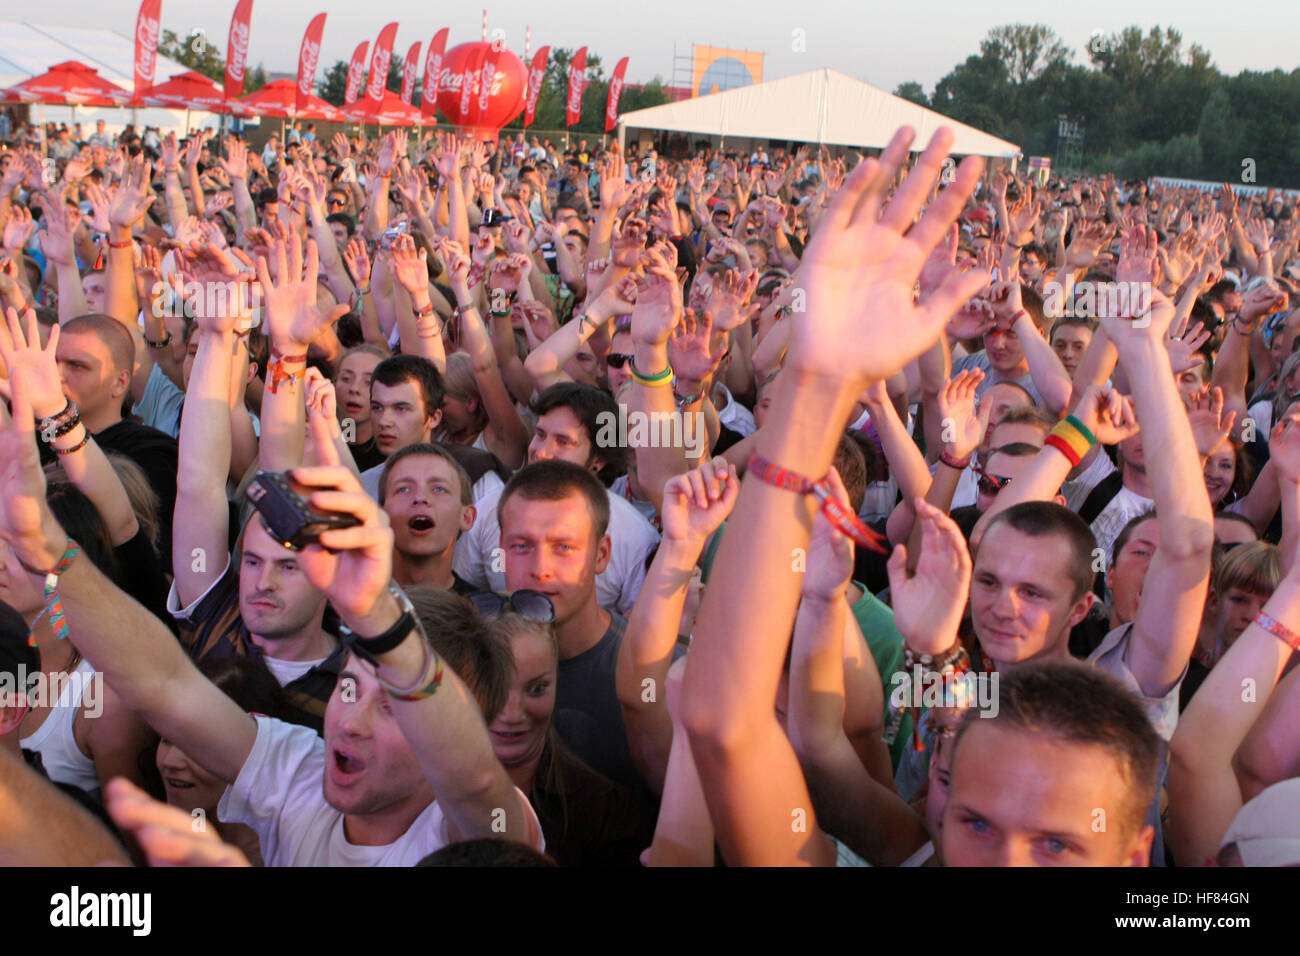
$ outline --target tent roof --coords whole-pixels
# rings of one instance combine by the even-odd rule
[[[629,128],[654,129],[733,137],[791,141],[883,149],[899,126],[910,125],[917,131],[916,148],[923,148],[936,128],[944,124],[954,129],[953,154],[1013,158],[1020,152],[1019,147],[834,70],[825,68],[789,77],[622,114],[618,120]]]

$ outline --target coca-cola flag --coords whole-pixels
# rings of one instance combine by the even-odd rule
[[[617,122],[618,104],[628,63],[628,57],[623,57],[617,64],[610,82],[606,113],[605,131],[608,132],[614,129]]]
[[[461,85],[460,115],[462,123],[467,126],[473,126],[477,115],[475,108],[477,101],[473,99],[472,94],[475,80],[481,73],[483,63],[486,57],[487,47],[483,44],[480,49],[473,51],[467,56],[462,70]]]
[[[225,79],[225,95],[228,100],[240,97],[243,93],[245,70],[248,48],[250,19],[253,0],[239,0],[233,15],[229,32]]]
[[[424,77],[423,81],[421,110],[424,115],[431,115],[435,112],[442,62],[444,57],[449,28],[442,28],[434,36],[427,49]]]
[[[310,95],[319,58],[320,47],[326,16],[324,12],[314,17],[306,29],[300,49],[295,105],[297,111],[302,111],[306,106]]]
[[[160,31],[160,10],[161,0],[142,0],[138,15],[135,37],[134,76],[134,97],[139,98],[142,92],[153,85],[157,58],[157,48]]]
[[[414,90],[419,68],[419,61],[421,45],[421,41],[417,41],[412,44],[404,61],[401,100],[408,105],[412,105]]]
[[[374,108],[378,108],[384,97],[391,60],[392,48],[398,26],[397,21],[386,25],[381,31],[372,50],[370,61],[367,95]]]
[[[529,70],[523,126],[526,128],[532,124],[540,92],[545,75],[550,50],[549,46],[544,46],[538,50],[533,59]]]
[[[369,41],[362,41],[355,50],[349,65],[345,95],[345,106],[352,106],[359,97]]]
[[[500,81],[495,79],[498,73],[498,62],[506,48],[503,43],[494,42],[485,58],[480,78],[479,94],[476,117],[481,118],[488,110],[489,99],[495,85],[499,85]]]
[[[587,47],[583,46],[574,56],[569,67],[567,107],[566,112],[566,127],[571,126],[579,121],[581,112],[581,101],[585,86],[585,76],[587,52]]]

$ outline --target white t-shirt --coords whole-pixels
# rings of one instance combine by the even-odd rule
[[[1137,494],[1125,487],[1121,487],[1118,493],[1103,509],[1090,526],[1099,548],[1103,550],[1107,565],[1112,559],[1112,551],[1115,541],[1128,522],[1143,513],[1152,510],[1155,504],[1154,500]]]
[[[597,599],[599,605],[625,616],[630,613],[644,581],[646,560],[658,544],[659,534],[650,523],[625,499],[606,490],[610,505],[610,524],[607,532],[611,541],[611,556],[606,569],[596,577]],[[499,591],[506,591],[504,552],[499,552],[501,535],[497,512],[501,494],[499,490],[479,502],[474,526],[457,541],[453,561],[454,572],[474,586]]]
[[[323,663],[328,658],[306,661],[293,661],[264,656],[263,660],[277,681],[282,687],[287,685],[305,674],[314,667]]]
[[[344,833],[344,814],[325,802],[322,785],[326,754],[325,743],[312,729],[259,716],[256,741],[236,780],[226,790],[217,810],[222,821],[244,823],[256,831],[265,863],[269,866],[411,866],[449,843],[447,823],[437,800],[431,803],[396,842],[381,846],[361,846],[350,843]],[[541,827],[526,798],[520,801],[529,810],[531,831],[537,835],[537,849],[542,849]]]

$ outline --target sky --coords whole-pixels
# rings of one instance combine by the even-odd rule
[[[525,26],[532,27],[532,50],[544,45],[575,48],[586,44],[604,60],[606,75],[620,57],[629,56],[628,83],[642,83],[658,76],[672,83],[675,51],[688,57],[691,43],[765,52],[764,79],[773,79],[823,67],[833,68],[890,91],[906,80],[919,81],[929,94],[938,80],[973,52],[991,27],[1012,23],[1047,23],[1075,53],[1074,63],[1087,63],[1086,48],[1093,31],[1116,32],[1127,25],[1177,27],[1188,45],[1195,42],[1209,50],[1216,65],[1225,73],[1280,68],[1288,72],[1300,68],[1300,23],[1295,0],[1196,0],[1136,4],[1129,0],[1093,0],[1066,8],[1036,0],[1003,0],[997,3],[956,0],[912,0],[890,6],[862,0],[657,0],[653,3],[581,0],[492,0],[487,9],[489,30],[503,30],[506,44],[522,56]],[[314,13],[327,12],[319,73],[338,60],[347,60],[360,40],[373,40],[386,22],[400,22],[394,52],[403,56],[415,40],[425,44],[440,27],[450,27],[449,46],[481,39],[483,6],[414,0],[254,0],[248,61],[272,72],[295,72],[301,35]],[[35,23],[109,28],[128,36],[134,31],[138,0],[40,0],[40,4],[0,4],[0,16]],[[234,0],[162,0],[162,27],[182,33],[201,28],[224,53]]]

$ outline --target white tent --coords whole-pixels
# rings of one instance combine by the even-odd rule
[[[914,148],[923,148],[936,128],[946,124],[956,132],[951,153],[1013,159],[1021,152],[1017,146],[839,72],[825,68],[793,76],[623,114],[619,118],[620,130],[660,130],[716,136],[728,140],[786,141],[878,149],[885,147],[899,126],[909,125],[917,131]]]
[[[132,37],[108,30],[69,26],[48,26],[0,19],[0,90],[42,73],[60,61],[77,60],[97,70],[101,78],[130,91],[134,85],[134,41]],[[87,133],[93,131],[95,120],[104,119],[110,132],[116,133],[132,119],[132,109],[77,107],[75,117]],[[185,124],[185,110],[141,108],[135,111],[137,128],[148,125],[180,132]],[[191,68],[160,54],[157,58],[154,78],[156,84]],[[72,123],[72,107],[44,106],[44,116],[47,121]],[[197,127],[217,127],[217,117],[212,113],[193,111],[190,122]]]

